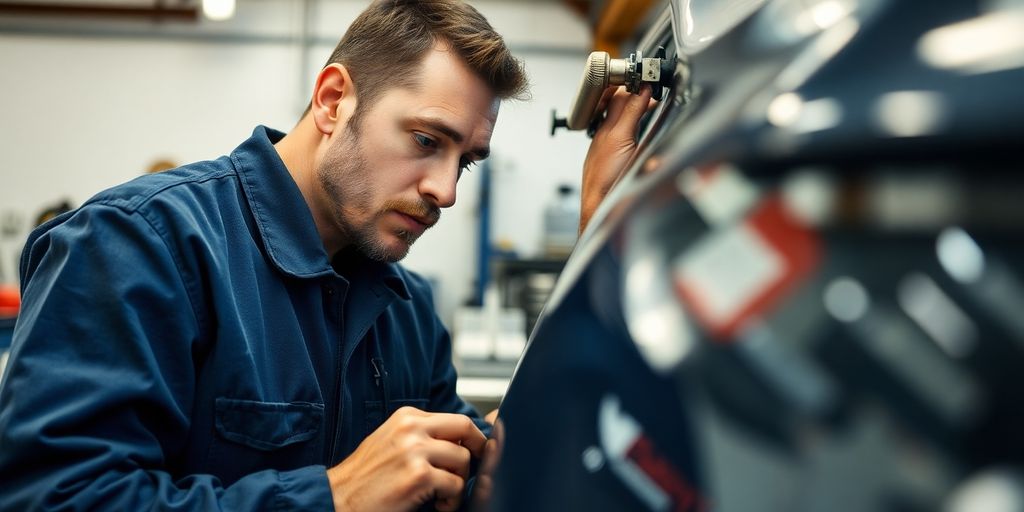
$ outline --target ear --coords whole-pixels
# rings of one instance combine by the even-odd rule
[[[339,128],[343,128],[354,111],[356,103],[355,87],[345,66],[334,62],[321,70],[317,77],[311,104],[311,114],[318,130],[323,134],[329,136]]]

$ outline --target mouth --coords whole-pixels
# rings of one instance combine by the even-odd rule
[[[399,217],[404,226],[405,230],[418,236],[427,229],[431,227],[437,222],[437,218],[412,214],[398,210],[393,210],[392,213]]]
[[[433,226],[437,221],[436,217],[432,217],[415,215],[405,212],[398,212],[410,218],[428,228]]]

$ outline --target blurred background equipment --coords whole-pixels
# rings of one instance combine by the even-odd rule
[[[71,211],[74,208],[69,200],[64,199],[56,202],[49,206],[44,207],[36,216],[35,219],[34,226],[38,226],[58,216]]]
[[[21,240],[20,236],[23,231],[23,217],[15,210],[6,210],[0,213],[0,285],[7,283],[16,283],[18,279],[18,260],[21,251],[20,247],[14,247]]]
[[[16,286],[0,284],[0,382],[1,384],[12,340],[13,332],[20,306],[20,295]]]
[[[557,189],[557,193],[545,207],[544,214],[543,241],[542,245],[544,257],[567,259],[577,241],[580,219],[580,197],[575,187],[568,184],[560,184]]]
[[[1024,34],[1024,10],[1019,2],[940,1],[924,5],[886,0],[779,0],[772,2],[671,1],[631,46],[646,52],[663,45],[677,54],[676,85],[644,122],[638,159],[595,214],[555,285],[500,407],[499,459],[484,461],[482,479],[494,482],[475,503],[482,510],[936,511],[1021,510],[1024,505],[1024,400],[1019,377],[1024,370],[1024,184],[1018,149],[1024,134],[1024,104],[1018,99],[1024,71],[1016,34]]]
[[[155,173],[173,169],[179,166],[179,164],[173,160],[160,158],[155,160],[150,163],[146,171],[148,173]]]
[[[522,258],[510,245],[492,240],[493,184],[494,164],[485,161],[479,170],[481,191],[478,211],[477,268],[476,296],[466,304],[456,310],[452,330],[454,354],[460,377],[458,393],[482,410],[493,410],[501,400],[518,360],[552,290],[557,276],[576,243],[579,221],[580,198],[572,185],[561,184],[544,209],[540,257]]]

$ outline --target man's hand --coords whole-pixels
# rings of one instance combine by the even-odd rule
[[[398,410],[380,427],[364,440],[352,454],[338,465],[327,470],[336,511],[388,510],[413,510],[434,498],[437,510],[454,511],[459,507],[469,470],[471,456],[480,457],[487,439],[467,416],[455,414],[427,413],[408,406]]]
[[[642,116],[654,103],[651,99],[651,90],[649,86],[643,86],[640,93],[636,95],[628,93],[622,86],[606,90],[599,105],[607,105],[607,116],[594,136],[583,166],[581,202],[580,234],[584,230],[591,217],[605,196],[626,170],[626,166],[636,149],[636,138],[637,126]]]

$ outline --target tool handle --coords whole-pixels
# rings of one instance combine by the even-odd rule
[[[596,51],[591,53],[587,60],[576,97],[567,120],[567,127],[571,130],[580,130],[588,128],[598,113],[597,109],[603,92],[610,86],[625,84],[627,69],[626,61],[619,59],[612,59],[607,52]]]

